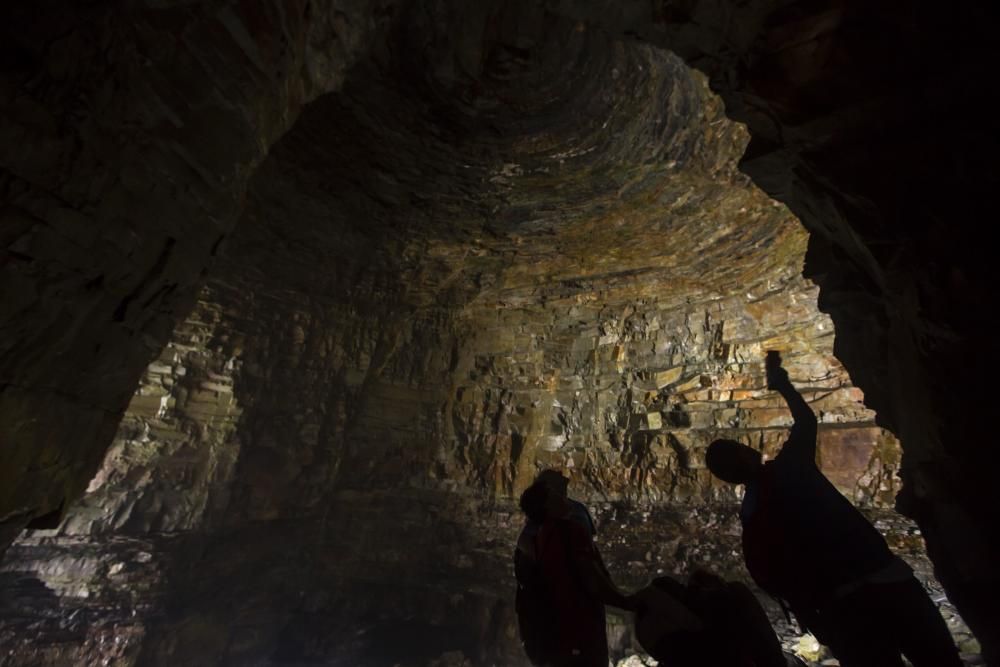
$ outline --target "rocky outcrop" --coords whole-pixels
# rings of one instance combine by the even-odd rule
[[[98,467],[143,369],[159,352],[177,323],[192,307],[205,268],[241,211],[246,184],[270,146],[293,122],[304,103],[335,88],[379,26],[378,9],[364,2],[275,3],[256,6],[221,3],[152,3],[127,7],[67,7],[45,1],[31,6],[4,8],[0,132],[5,151],[0,187],[3,194],[2,343],[0,350],[0,420],[5,425],[4,462],[0,475],[0,544],[5,545],[33,518],[55,512],[79,496]]]

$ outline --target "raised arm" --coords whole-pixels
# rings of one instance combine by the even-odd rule
[[[768,387],[779,392],[784,399],[792,414],[794,422],[789,437],[780,454],[789,455],[802,458],[814,463],[815,461],[817,434],[817,420],[815,414],[801,395],[792,384],[785,369],[780,366],[780,357],[769,353],[766,365]]]

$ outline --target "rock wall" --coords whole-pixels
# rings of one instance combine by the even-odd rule
[[[489,135],[513,130],[521,118],[497,114],[454,142],[440,109],[420,110],[423,91],[392,86],[373,69],[361,68],[340,93],[313,103],[251,181],[247,213],[223,247],[194,309],[146,371],[100,471],[55,531],[31,531],[13,547],[4,573],[14,601],[3,629],[22,662],[152,664],[326,663],[427,665],[459,654],[475,664],[521,664],[511,605],[510,551],[521,523],[515,500],[541,467],[566,469],[601,523],[601,547],[622,584],[635,588],[653,576],[706,566],[742,580],[733,488],[715,481],[704,467],[704,448],[717,436],[740,438],[773,456],[790,422],[785,406],[763,386],[763,351],[781,349],[792,376],[821,416],[821,466],[849,498],[884,515],[897,490],[898,442],[879,426],[833,353],[833,324],[816,309],[817,289],[800,274],[808,237],[787,210],[755,189],[733,168],[748,136],[725,119],[705,80],[662,52],[640,46],[620,47],[596,33],[577,46],[608,54],[586,75],[598,89],[616,85],[644,93],[654,113],[638,119],[611,94],[599,99],[615,138],[609,142],[603,129],[513,151]],[[673,125],[652,157],[639,137],[665,121]],[[626,618],[612,619],[617,653],[634,650]],[[927,569],[905,523],[885,527]],[[517,79],[497,85],[502,92],[524,85]],[[560,128],[565,106],[549,120]]]
[[[206,266],[240,213],[248,180],[273,142],[293,123],[303,103],[336,87],[379,26],[378,7],[362,2],[279,2],[256,6],[234,3],[118,3],[68,8],[56,1],[3,8],[0,138],[6,147],[0,179],[3,255],[0,321],[4,332],[0,358],[0,420],[5,425],[4,464],[0,472],[0,545],[5,546],[33,518],[59,511],[79,496],[99,465],[143,369],[162,349],[175,325],[191,309]]]
[[[1000,578],[992,564],[1000,548],[1000,503],[982,494],[999,462],[982,415],[990,412],[988,383],[974,352],[988,344],[987,269],[990,263],[979,220],[990,215],[997,127],[992,115],[969,122],[970,110],[988,107],[987,92],[979,83],[1000,61],[988,27],[997,19],[995,6],[966,1],[943,10],[933,3],[887,2],[874,9],[870,3],[841,0],[808,3],[624,2],[574,3],[555,0],[550,9],[670,49],[707,74],[731,117],[746,124],[753,138],[740,166],[763,190],[788,205],[811,233],[805,273],[821,287],[820,308],[832,316],[839,335],[836,350],[883,424],[901,438],[905,451],[899,509],[919,522],[942,581],[974,625],[992,661],[1000,661],[1000,615],[994,602],[1000,595]]]

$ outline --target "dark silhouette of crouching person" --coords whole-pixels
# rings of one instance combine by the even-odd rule
[[[564,493],[555,492],[548,484],[536,482],[521,495],[520,506],[529,519],[539,526],[528,541],[519,541],[516,568],[519,588],[517,602],[520,631],[526,652],[534,665],[549,667],[607,667],[609,658],[604,604],[632,610],[633,602],[612,583],[594,546],[589,532],[580,522],[571,518],[571,507]]]
[[[648,654],[667,667],[785,667],[789,664],[764,610],[750,589],[740,582],[728,582],[704,570],[695,570],[685,585],[670,577],[658,577],[651,585],[637,593],[636,637]]]
[[[961,662],[944,620],[908,566],[891,553],[882,535],[821,473],[815,463],[817,428],[816,416],[790,382],[777,354],[769,352],[766,364],[768,387],[781,393],[795,419],[788,438],[774,460],[763,464],[760,452],[733,440],[717,440],[708,447],[706,462],[713,475],[727,482],[747,485],[741,509],[743,554],[750,574],[761,588],[788,605],[801,625],[829,647],[844,667],[902,667],[901,652],[917,667],[961,667]]]

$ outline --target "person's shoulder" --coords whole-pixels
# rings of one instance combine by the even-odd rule
[[[548,517],[542,525],[542,530],[552,533],[552,532],[563,533],[569,531],[573,531],[582,530],[582,528],[577,522],[573,520],[571,516],[556,518]]]
[[[592,536],[596,535],[596,526],[588,507],[582,502],[570,498],[568,501],[570,505],[570,513],[571,517],[579,521],[583,526]]]
[[[792,466],[811,465],[815,467],[814,448],[807,442],[800,438],[789,437],[782,445],[777,455],[771,461],[764,463],[774,465],[776,470],[786,466]]]
[[[758,477],[758,485],[762,493],[769,493],[777,487],[783,487],[790,483],[793,483],[801,477],[803,465],[801,458],[794,455],[786,455],[784,448],[774,459],[764,462]]]
[[[583,542],[589,544],[590,540],[589,532],[577,521],[570,517],[564,518],[555,518],[547,519],[542,528],[548,539],[555,539],[568,541],[572,544]]]
[[[588,507],[583,502],[570,498],[566,500],[570,506],[571,515],[574,514],[586,518],[587,521],[593,521]]]

